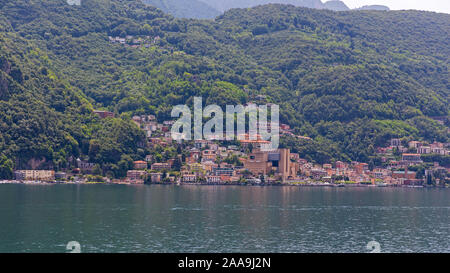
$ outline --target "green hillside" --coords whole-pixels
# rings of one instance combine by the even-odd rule
[[[207,103],[230,104],[245,103],[260,94],[267,96],[267,101],[280,104],[281,122],[290,124],[297,134],[312,137],[313,141],[283,139],[282,143],[300,152],[301,156],[320,162],[336,160],[370,160],[376,146],[383,145],[392,137],[405,137],[449,142],[448,127],[441,126],[428,117],[449,115],[449,59],[450,15],[415,11],[360,11],[338,12],[300,8],[282,5],[269,5],[248,9],[233,9],[213,21],[176,19],[136,0],[84,0],[81,6],[69,6],[63,0],[13,1],[0,0],[0,69],[0,154],[18,165],[25,166],[32,160],[43,159],[56,168],[64,167],[72,156],[88,156],[118,176],[124,164],[145,154],[145,148],[139,146],[144,136],[130,120],[130,115],[142,113],[155,114],[161,120],[168,119],[173,105],[191,103],[193,96],[203,96]],[[153,40],[149,45],[136,48],[110,43],[108,36],[127,36]],[[91,114],[93,109],[106,109],[115,113],[118,118],[101,120]]]

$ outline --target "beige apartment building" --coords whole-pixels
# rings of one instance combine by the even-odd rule
[[[147,172],[142,170],[130,170],[128,171],[127,172],[127,178],[130,180],[139,180],[144,178],[147,174]]]
[[[20,180],[25,181],[23,180],[36,181],[51,181],[55,180],[55,172],[52,170],[16,170],[15,173],[16,180]]]

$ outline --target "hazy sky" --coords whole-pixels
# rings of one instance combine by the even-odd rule
[[[366,5],[375,5],[373,4],[385,5],[389,7],[394,10],[411,9],[432,11],[450,13],[450,0],[342,0],[351,8],[357,8]]]

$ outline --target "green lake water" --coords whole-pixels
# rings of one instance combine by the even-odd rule
[[[450,189],[388,188],[344,188],[278,187],[206,186],[120,185],[27,185],[5,184],[0,186],[0,252],[67,252],[66,246],[69,241],[80,242],[81,252],[368,252],[366,246],[369,241],[378,241],[382,252],[450,252]]]

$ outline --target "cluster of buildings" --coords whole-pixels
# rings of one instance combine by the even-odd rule
[[[135,161],[135,169],[142,169],[129,171],[127,178],[143,183],[143,177],[149,177],[148,182],[159,183],[165,181],[170,182],[216,184],[227,183],[239,183],[245,180],[254,184],[279,182],[286,183],[309,183],[324,182],[335,183],[393,185],[397,186],[408,185],[414,186],[423,184],[428,173],[439,171],[448,173],[449,169],[436,163],[425,171],[425,176],[419,177],[415,171],[408,170],[410,166],[418,165],[423,163],[419,154],[403,153],[399,160],[389,160],[384,165],[370,169],[368,163],[356,162],[347,163],[339,161],[329,164],[318,165],[310,162],[287,149],[279,149],[271,151],[261,149],[266,143],[260,139],[250,140],[244,138],[239,145],[222,146],[214,141],[198,140],[187,146],[187,156],[183,159],[178,178],[167,173],[173,170],[175,158],[166,162],[152,163],[152,157],[148,156],[145,161]],[[178,145],[163,137],[157,138],[151,137],[151,145]],[[433,143],[431,147],[444,147],[445,144]],[[393,139],[392,143],[397,147],[401,147]],[[233,162],[226,160],[233,157],[237,159]],[[248,153],[249,144],[254,148]],[[390,150],[395,149],[391,145]]]
[[[258,184],[265,182],[285,181],[289,178],[297,176],[298,165],[290,160],[290,153],[289,149],[280,149],[270,152],[266,151],[262,151],[259,147],[254,149],[251,153],[247,154],[236,146],[221,147],[213,143],[208,143],[208,149],[199,150],[198,148],[194,148],[190,151],[190,155],[186,159],[186,164],[181,173],[181,182],[190,183],[190,182],[219,183],[237,183],[244,180]],[[236,157],[237,162],[227,162],[226,158],[231,158]]]
[[[152,46],[153,45],[157,44],[161,37],[157,36],[153,37],[149,36],[139,37],[135,37],[131,35],[127,35],[124,37],[114,37],[108,36],[110,43],[115,44],[120,44],[126,47],[134,48],[138,48],[143,47],[148,48]]]
[[[447,144],[441,143],[439,142],[429,143],[421,141],[409,141],[405,147],[400,139],[391,139],[390,146],[384,149],[384,151],[391,152],[396,149],[400,152],[404,153],[413,151],[416,154],[428,154],[449,155],[450,151]],[[383,151],[383,149],[380,150]]]
[[[135,161],[135,170],[129,171],[127,179],[143,182],[145,177],[153,183],[167,182],[196,183],[214,184],[219,183],[238,183],[244,181],[258,184],[279,182],[286,183],[307,183],[322,182],[355,184],[404,185],[422,185],[429,174],[438,171],[449,173],[448,166],[440,166],[436,161],[426,168],[425,174],[419,174],[415,171],[410,170],[410,167],[423,164],[422,155],[426,154],[449,155],[448,144],[435,142],[430,144],[418,141],[411,141],[404,147],[400,139],[392,139],[389,146],[377,149],[383,163],[384,164],[370,168],[368,163],[360,162],[353,162],[347,163],[339,161],[329,164],[318,165],[310,162],[287,149],[267,150],[262,148],[269,143],[260,139],[250,140],[244,137],[239,141],[239,145],[233,145],[223,146],[218,142],[206,140],[195,140],[192,144],[184,146],[186,156],[177,155],[181,165],[178,176],[172,176],[168,173],[174,170],[173,166],[177,158],[170,159],[166,162],[154,162],[151,155],[147,156],[145,161]],[[149,145],[153,146],[160,145],[164,147],[178,144],[173,142],[168,134],[171,124],[158,124],[153,116],[140,116],[132,119],[147,131]],[[290,128],[285,126],[282,134],[290,134]],[[153,136],[156,131],[161,132],[159,137]],[[399,155],[394,155],[395,149]],[[228,160],[232,157],[236,160]]]
[[[258,137],[252,141],[247,134],[239,140],[239,145],[222,145],[218,142],[207,140],[195,140],[190,145],[184,144],[183,148],[185,155],[170,159],[165,162],[156,162],[149,154],[144,160],[134,162],[135,168],[127,173],[127,181],[131,183],[142,183],[146,180],[156,184],[165,181],[177,181],[183,183],[236,183],[245,179],[257,183],[273,181],[283,181],[298,178],[299,165],[291,159],[290,149],[281,149],[265,153],[262,148],[271,143]],[[165,147],[180,145],[172,140],[170,129],[174,121],[165,121],[159,124],[154,115],[141,115],[131,118],[147,135],[147,145],[151,148],[158,146]],[[178,170],[179,177],[170,176],[169,172],[174,171],[174,163],[177,159],[182,165]],[[293,134],[289,125],[280,124],[280,134]],[[258,123],[257,128],[263,127],[271,133],[271,122],[264,124]],[[253,150],[250,154],[246,153],[250,148]],[[237,162],[229,162],[232,157]],[[294,155],[294,159],[299,157]]]
[[[209,140],[199,140],[177,143],[172,139],[170,129],[174,121],[166,121],[159,123],[154,115],[136,115],[131,120],[146,133],[148,150],[152,151],[157,149],[173,148],[177,149],[177,153],[168,159],[157,158],[154,154],[149,154],[140,160],[133,162],[133,169],[127,171],[126,179],[106,180],[115,183],[122,183],[141,184],[146,182],[153,183],[176,183],[229,184],[245,182],[255,184],[283,183],[288,184],[307,184],[322,183],[345,184],[422,185],[425,181],[427,176],[436,172],[449,173],[448,166],[439,166],[438,162],[430,163],[423,175],[411,170],[412,166],[423,165],[422,156],[426,154],[449,155],[449,144],[435,142],[429,143],[418,141],[411,141],[405,144],[399,139],[392,139],[387,147],[379,147],[376,152],[381,159],[381,166],[371,166],[367,163],[361,162],[344,162],[338,161],[331,164],[314,164],[287,149],[268,150],[264,147],[270,143],[259,138],[250,139],[247,134],[234,144]],[[18,170],[15,174],[17,180],[30,180],[49,181],[67,178],[65,173],[43,170]],[[76,159],[77,168],[72,170],[73,175],[91,173],[97,165],[86,160]],[[280,134],[294,136],[292,131],[288,125],[280,124]],[[104,118],[114,116],[112,112],[102,111],[94,111],[99,117]],[[257,124],[259,128],[263,127],[270,132],[270,123],[266,124]],[[308,137],[296,136],[302,139],[309,140]]]
[[[165,121],[162,123],[158,123],[154,115],[141,115],[132,117],[132,121],[140,128],[145,132],[149,142],[152,142],[152,136],[160,137],[161,136],[165,137],[167,141],[171,142],[172,140],[171,136],[170,129],[174,122],[175,121]],[[158,141],[156,137],[153,141]]]
[[[381,161],[386,166],[383,170],[383,175],[379,175],[379,177],[390,182],[396,180],[408,185],[411,184],[422,184],[428,176],[430,176],[434,173],[450,173],[449,166],[440,166],[438,162],[429,163],[424,174],[420,174],[407,170],[414,166],[423,166],[425,162],[422,157],[426,155],[446,156],[450,155],[450,144],[437,142],[430,143],[415,140],[405,143],[400,139],[391,139],[389,147],[381,147],[377,149],[377,154],[381,157]]]
[[[378,148],[377,152],[381,157],[382,162],[388,164],[390,168],[402,168],[420,164],[424,163],[422,159],[422,155],[438,155],[445,156],[450,154],[449,144],[439,143],[441,142],[428,143],[421,141],[408,141],[407,146],[403,144],[400,139],[391,139],[390,146],[386,147]],[[394,154],[395,152],[402,155],[398,160]]]

